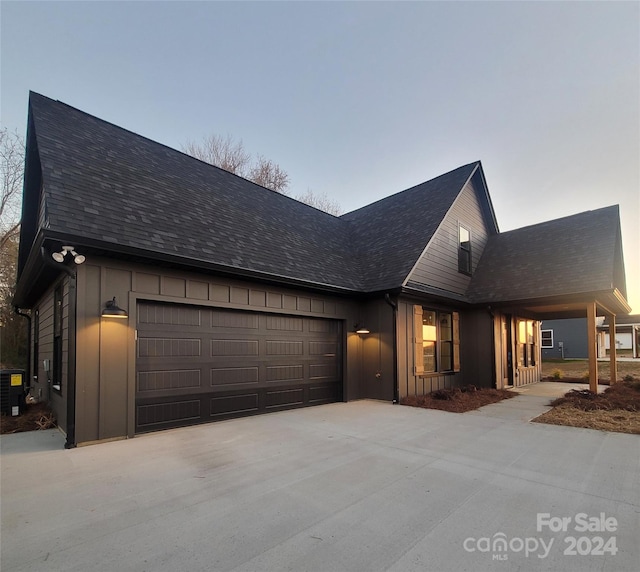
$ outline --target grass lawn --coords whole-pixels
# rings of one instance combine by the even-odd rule
[[[559,370],[562,377],[557,381],[566,381],[579,380],[583,382],[588,378],[589,365],[587,360],[543,360],[542,365],[542,378],[553,378],[554,370]],[[617,361],[619,381],[623,379],[627,376],[632,376],[637,379],[640,379],[640,359],[633,361]],[[609,361],[598,361],[598,378],[602,381],[610,381]]]

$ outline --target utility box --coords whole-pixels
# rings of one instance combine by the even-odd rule
[[[7,415],[16,416],[25,411],[26,404],[25,397],[25,370],[10,369],[12,370],[0,370],[0,409],[2,413]]]

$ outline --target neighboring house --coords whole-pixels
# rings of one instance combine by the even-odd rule
[[[541,323],[541,346],[543,359],[588,359],[588,350],[587,327],[586,318],[570,318],[572,319],[546,320]],[[599,318],[598,322],[598,326],[602,325],[603,318]]]
[[[634,315],[620,316],[616,318],[615,331],[615,337],[616,349],[619,355],[626,357],[640,358],[640,315]],[[610,338],[609,329],[610,321],[606,317],[601,328],[598,328],[598,351],[599,357],[610,356]]]
[[[576,319],[544,320],[541,325],[541,346],[543,359],[567,359],[588,359],[588,334],[586,318],[574,318]],[[616,317],[615,332],[617,356],[640,358],[640,315],[629,315]],[[597,322],[597,357],[602,358],[608,357],[610,352],[610,320],[602,316]]]
[[[472,163],[337,218],[49,98],[31,93],[29,104],[23,211],[15,307],[31,311],[31,392],[51,403],[69,446],[170,427],[317,404],[366,398],[389,400],[464,384],[501,388],[540,380],[540,319],[587,316],[595,334],[595,315],[628,314],[618,206],[604,208],[500,234],[480,161]]]

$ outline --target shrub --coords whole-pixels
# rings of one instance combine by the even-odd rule
[[[555,380],[559,380],[563,378],[563,371],[557,368],[552,371],[552,378]]]

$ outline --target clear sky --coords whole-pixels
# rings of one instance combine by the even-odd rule
[[[0,2],[1,31],[1,125],[25,133],[28,91],[34,90],[175,148],[214,132],[242,139],[248,151],[273,159],[290,174],[294,195],[311,189],[336,199],[346,212],[478,159],[482,160],[501,231],[613,204],[620,204],[629,302],[640,314],[640,2],[318,2]]]

